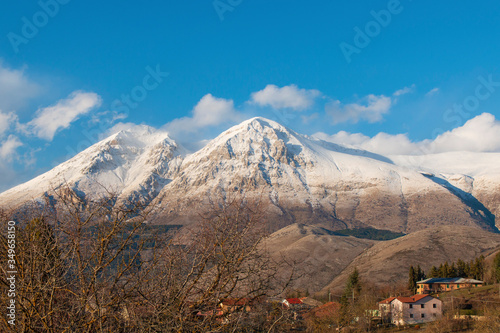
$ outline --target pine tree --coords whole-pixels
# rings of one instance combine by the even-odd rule
[[[429,271],[428,276],[430,278],[435,278],[439,277],[439,270],[434,266],[432,266]]]
[[[448,276],[449,277],[457,277],[457,270],[455,265],[455,261],[454,263],[453,261],[449,269]]]
[[[416,292],[417,284],[416,286],[417,278],[417,272],[414,268],[413,266],[410,266],[409,272],[409,276],[408,289],[412,291],[412,293],[414,293]]]
[[[480,257],[476,258],[471,268],[472,272],[472,276],[473,278],[478,280],[482,280],[484,276],[484,257],[482,254]]]
[[[467,277],[467,265],[462,259],[458,259],[457,263],[456,274],[457,277]]]
[[[341,305],[340,314],[340,322],[341,326],[348,325],[353,318],[354,314],[354,304],[356,296],[360,293],[362,286],[359,277],[359,273],[356,267],[353,272],[349,276],[344,291],[340,301]],[[348,300],[351,299],[351,302]]]
[[[420,266],[419,264],[417,267],[417,282],[422,280],[426,279],[426,276],[424,271]]]
[[[492,276],[494,280],[496,283],[500,282],[500,252],[498,252],[495,257],[493,263],[492,271]]]

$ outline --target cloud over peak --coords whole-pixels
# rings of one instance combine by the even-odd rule
[[[94,93],[89,93],[81,91],[75,91],[68,96],[68,98],[58,101],[55,105],[40,109],[36,112],[36,117],[27,124],[27,132],[45,140],[51,141],[58,130],[68,128],[72,122],[76,120],[80,116],[87,113],[94,108],[100,106],[101,102],[100,96]]]
[[[371,123],[377,122],[382,120],[384,115],[388,113],[393,103],[393,102],[389,96],[371,94],[366,96],[354,103],[344,104],[340,100],[335,100],[329,103],[325,107],[325,111],[331,118],[333,123],[336,124],[346,122],[357,123],[362,120],[365,120]]]
[[[201,99],[192,110],[192,116],[175,119],[166,125],[167,130],[172,133],[189,132],[193,132],[201,128],[220,125],[221,124],[240,121],[243,119],[241,114],[235,110],[233,100],[229,100],[215,97],[211,94],[207,94],[201,98]]]
[[[350,133],[343,131],[330,135],[320,132],[314,135],[316,138],[340,144],[346,144],[356,146],[366,150],[385,155],[416,155],[431,154],[458,151],[483,152],[500,152],[500,121],[496,119],[494,115],[487,113],[483,113],[468,121],[462,126],[446,132],[440,135],[433,140],[411,141],[406,134],[399,134],[393,135],[381,132],[376,135],[371,137],[358,133]]]
[[[275,109],[289,108],[297,111],[301,111],[309,108],[314,104],[314,100],[322,94],[317,90],[311,89],[313,90],[300,89],[294,84],[282,87],[281,88],[273,84],[269,84],[264,89],[251,94],[251,102],[260,106],[269,106]]]

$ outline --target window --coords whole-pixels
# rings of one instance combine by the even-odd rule
[[[449,284],[448,285],[447,283],[446,288],[449,288]]]
[[[437,308],[437,304],[433,304],[433,308]]]
[[[414,307],[413,306],[412,304],[409,304],[409,307],[410,309]]]
[[[423,312],[421,315],[421,318],[424,318],[425,316],[425,314]]]
[[[410,314],[410,318],[413,318],[413,314]]]
[[[423,304],[421,304],[421,308],[424,308],[426,306]]]

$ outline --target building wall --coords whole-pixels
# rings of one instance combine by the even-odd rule
[[[420,294],[427,294],[431,292],[445,291],[449,291],[459,289],[467,288],[476,287],[476,284],[464,283],[459,284],[455,283],[435,283],[431,284],[418,284],[417,287],[417,293]],[[477,286],[482,286],[482,284],[477,284]]]
[[[423,323],[436,320],[442,316],[442,302],[439,300],[434,298],[428,297],[413,303],[403,303],[396,298],[391,304],[392,323],[398,325]]]

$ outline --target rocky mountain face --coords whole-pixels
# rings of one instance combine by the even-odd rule
[[[389,158],[364,151],[309,138],[294,132],[272,121],[260,118],[254,118],[232,128],[218,136],[199,151],[185,158],[177,175],[169,185],[164,187],[158,196],[161,209],[158,215],[165,221],[174,220],[181,223],[203,206],[204,202],[212,189],[222,189],[226,191],[244,191],[248,197],[259,197],[269,204],[268,217],[277,229],[293,223],[320,224],[332,230],[347,228],[368,226],[407,233],[438,225],[474,225],[489,230],[494,230],[494,220],[481,206],[470,204],[469,199],[462,197],[434,179],[411,168],[398,166]]]
[[[227,130],[195,152],[189,152],[162,131],[143,126],[114,134],[39,177],[0,194],[0,208],[20,209],[32,203],[43,204],[52,191],[67,185],[82,198],[114,193],[119,201],[139,201],[155,208],[150,223],[185,225],[191,223],[207,208],[207,202],[218,195],[229,196],[236,194],[264,202],[266,222],[272,234],[266,241],[265,246],[274,258],[286,257],[296,262],[301,276],[296,282],[297,286],[307,285],[311,292],[339,287],[354,266],[361,270],[363,278],[371,281],[396,282],[405,279],[409,265],[427,266],[449,260],[470,259],[500,246],[498,215],[500,211],[500,154],[461,152],[412,156],[383,156],[355,148],[314,139],[297,133],[273,121],[261,118],[253,118]],[[367,227],[406,233],[404,237],[389,241],[377,241],[337,235],[334,230]]]
[[[267,217],[273,231],[294,223],[319,225],[331,230],[370,226],[376,228],[408,233],[439,225],[454,225],[475,226],[485,230],[495,231],[495,215],[499,208],[498,185],[490,184],[490,175],[500,176],[500,170],[490,167],[486,159],[483,174],[457,174],[444,170],[446,165],[455,165],[452,157],[442,157],[440,162],[434,162],[431,156],[415,161],[406,157],[386,157],[362,150],[310,138],[299,134],[273,121],[262,118],[253,118],[225,131],[198,151],[191,153],[169,138],[167,133],[144,126],[132,130],[118,133],[100,142],[50,171],[26,183],[0,194],[2,206],[15,206],[30,200],[38,200],[50,190],[67,184],[82,196],[104,194],[110,191],[117,194],[120,200],[141,200],[146,203],[156,199],[153,203],[157,209],[153,219],[157,223],[188,224],[205,206],[206,201],[215,190],[225,193],[242,192],[249,198],[259,198],[267,203]],[[437,175],[434,170],[442,165],[444,172]]]
[[[51,170],[27,182],[0,194],[1,206],[14,208],[30,202],[43,202],[43,198],[63,186],[68,185],[81,197],[107,195],[112,194],[118,196],[118,200],[142,200],[147,203],[154,198],[162,188],[170,182],[172,178],[179,170],[185,150],[171,139],[166,132],[157,131],[147,126],[139,126],[133,131],[121,131],[90,147],[74,157]]]

